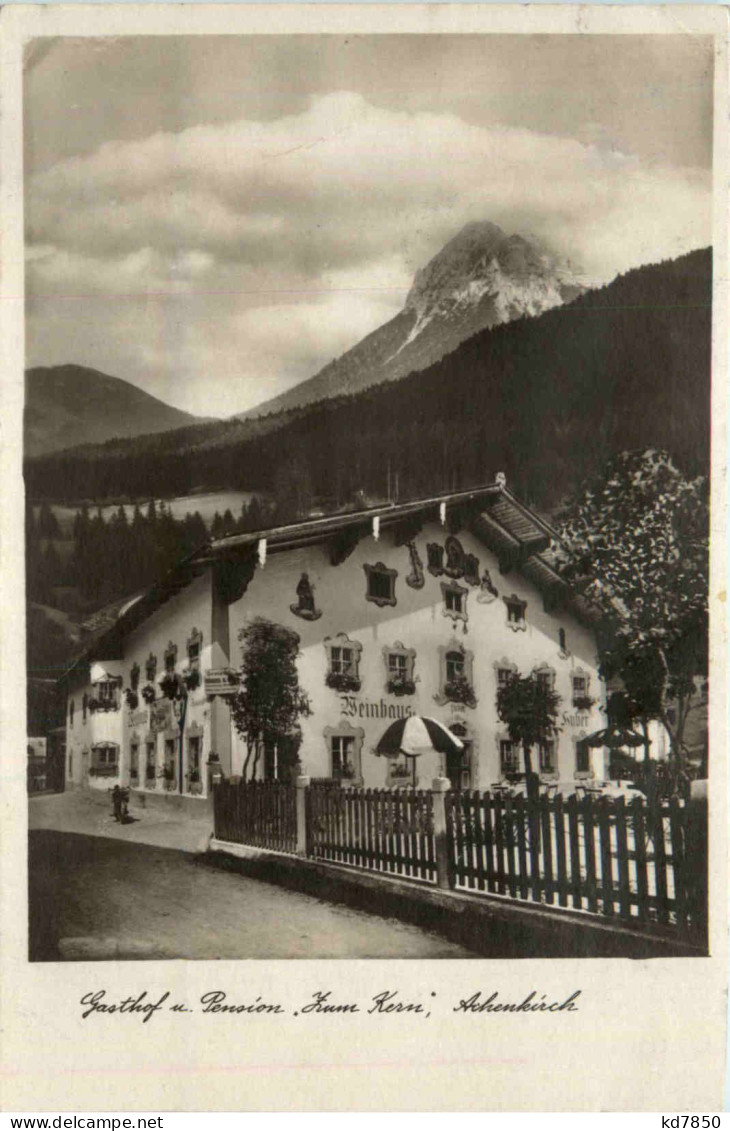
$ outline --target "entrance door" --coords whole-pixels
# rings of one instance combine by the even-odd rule
[[[452,790],[463,790],[471,788],[471,761],[472,741],[459,736],[463,744],[463,750],[447,754],[446,759],[446,775],[450,782]]]

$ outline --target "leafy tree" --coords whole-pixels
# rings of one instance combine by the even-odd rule
[[[547,741],[557,733],[558,711],[562,698],[545,682],[532,675],[525,677],[514,672],[507,681],[499,686],[497,696],[497,712],[500,719],[507,727],[511,740],[523,746],[528,791],[533,791],[535,783],[531,755],[532,748]]]
[[[242,775],[245,781],[251,764],[251,780],[255,779],[261,753],[267,744],[285,743],[290,750],[297,750],[301,741],[301,730],[298,719],[311,714],[310,699],[300,687],[296,662],[299,652],[299,635],[284,627],[259,616],[242,628],[239,634],[243,653],[240,690],[232,701],[232,714],[237,730],[246,741],[247,752]]]
[[[603,677],[620,676],[632,703],[634,719],[660,718],[670,736],[671,752],[679,769],[684,761],[684,728],[707,665],[708,573],[708,540],[709,522],[707,484],[703,478],[686,479],[665,451],[650,449],[639,452],[624,452],[610,461],[605,472],[588,483],[571,506],[561,531],[565,552],[561,572],[602,612],[603,620],[598,641]]]

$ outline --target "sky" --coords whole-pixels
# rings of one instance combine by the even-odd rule
[[[37,39],[27,46],[25,76],[26,364],[83,364],[125,379],[183,410],[222,417],[251,408],[312,375],[401,310],[414,274],[469,220],[490,220],[507,231],[534,235],[575,266],[588,284],[604,283],[631,267],[672,257],[711,243],[712,40],[696,36],[275,35]]]

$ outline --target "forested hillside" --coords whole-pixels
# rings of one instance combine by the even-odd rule
[[[206,426],[204,436],[188,431],[70,452],[26,462],[27,489],[31,498],[102,498],[112,496],[178,495],[205,484],[272,492],[292,511],[305,511],[315,497],[332,506],[345,505],[359,490],[380,498],[397,479],[400,498],[476,484],[504,470],[512,487],[538,507],[549,508],[616,451],[657,445],[668,450],[679,465],[691,472],[707,469],[710,437],[711,253],[709,248],[663,264],[637,269],[557,310],[479,333],[430,368],[357,395],[318,403],[292,417],[270,417],[259,433],[242,436],[234,425]]]

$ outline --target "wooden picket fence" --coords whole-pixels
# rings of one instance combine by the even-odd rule
[[[687,808],[676,799],[649,808],[642,799],[631,800],[569,796],[528,798],[468,791],[446,794],[448,836],[455,886],[462,888],[642,922],[653,921],[685,930],[696,915],[693,894],[700,880],[687,853]]]
[[[215,836],[222,840],[286,852],[294,852],[296,848],[297,829],[296,824],[296,791],[294,786],[275,782],[242,782],[234,783],[224,780],[214,787],[214,824]]]
[[[433,829],[433,795],[426,791],[373,789],[335,789],[312,785],[307,791],[307,816],[308,854],[317,859],[346,864],[411,878],[435,882],[436,868]]]
[[[288,852],[299,851],[314,859],[486,895],[603,916],[617,923],[656,924],[668,930],[698,937],[706,930],[707,893],[706,810],[693,809],[676,799],[650,806],[642,799],[632,800],[570,796],[512,797],[497,792],[457,791],[444,794],[421,790],[337,788],[330,781],[304,786],[297,831],[297,787],[274,782],[232,783],[224,781],[214,789],[215,835],[217,839]]]

